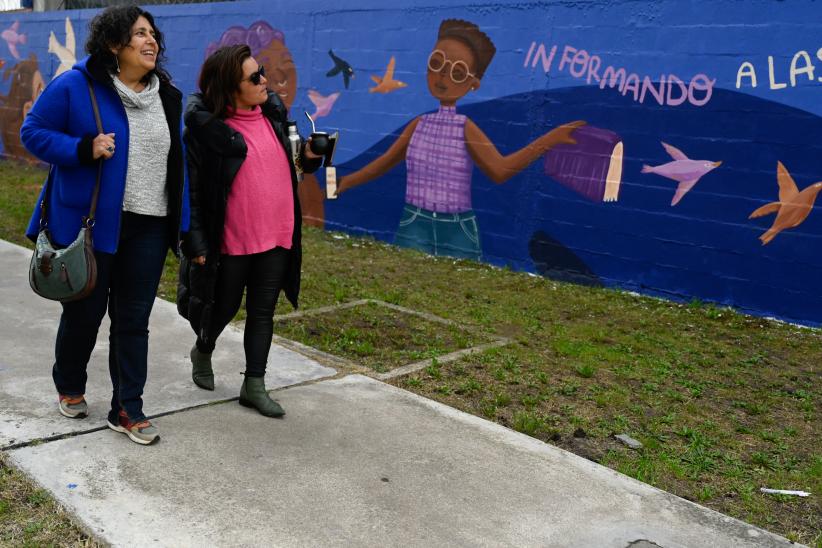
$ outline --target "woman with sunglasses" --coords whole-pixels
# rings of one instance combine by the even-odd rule
[[[205,60],[199,78],[199,92],[190,95],[184,119],[191,199],[191,227],[183,241],[184,258],[181,265],[178,309],[190,322],[198,338],[190,353],[193,383],[206,390],[215,389],[211,355],[220,334],[238,311],[245,291],[247,313],[244,333],[245,375],[240,392],[239,404],[254,408],[265,416],[280,417],[286,412],[267,394],[264,379],[273,331],[273,314],[280,292],[296,307],[300,281],[301,253],[300,209],[297,197],[297,177],[287,135],[287,111],[277,94],[267,90],[264,68],[253,58],[248,45],[234,45],[219,48]],[[302,140],[298,154],[303,170],[313,172],[320,166],[321,157],[313,154]]]
[[[481,248],[477,225],[471,202],[471,175],[474,163],[494,182],[502,184],[559,143],[574,143],[571,133],[585,122],[574,122],[555,128],[518,151],[503,157],[487,136],[468,117],[456,113],[456,102],[470,92],[479,88],[482,76],[495,54],[495,45],[474,23],[452,19],[441,22],[436,44],[428,60],[427,80],[429,92],[441,104],[438,112],[418,117],[410,123],[386,153],[356,172],[341,178],[338,189],[340,193],[381,176],[404,159],[407,164],[406,204],[395,238],[396,244],[421,250],[433,254],[480,260]]]

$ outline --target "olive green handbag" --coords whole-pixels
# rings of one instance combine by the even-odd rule
[[[40,226],[29,270],[29,283],[35,293],[47,299],[63,302],[78,300],[88,296],[95,289],[97,272],[93,247],[92,232],[102,172],[103,159],[99,160],[96,181],[88,216],[83,218],[81,227],[75,240],[66,248],[58,248],[52,243],[48,227],[47,205],[49,201],[52,188],[53,165],[45,182],[45,190],[40,205]],[[99,110],[91,82],[87,80],[98,133],[103,133]]]

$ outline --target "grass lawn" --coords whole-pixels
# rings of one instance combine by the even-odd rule
[[[822,548],[822,332],[743,315],[702,303],[679,304],[607,290],[577,286],[470,262],[439,259],[365,239],[305,229],[302,302],[303,310],[364,299],[376,299],[452,320],[463,328],[425,325],[370,306],[279,321],[275,332],[378,370],[432,356],[431,364],[423,370],[390,381],[398,386],[499,423],[568,450],[673,493],[809,545]],[[20,236],[44,172],[3,162],[0,166],[0,237],[26,245]],[[441,364],[435,358],[441,353],[481,343],[484,337],[510,337],[512,343]],[[0,485],[0,544],[7,536],[4,512],[26,519],[26,506],[6,493],[8,482]],[[168,299],[175,298],[175,260],[170,257],[159,294]],[[809,498],[762,494],[759,487],[812,491]],[[612,437],[622,432],[642,441],[643,448],[634,451]],[[279,313],[291,312],[283,298]]]
[[[29,547],[52,546],[77,547],[98,547],[102,545],[91,539],[76,526],[65,512],[56,504],[45,490],[37,488],[20,473],[8,464],[5,455],[0,451],[0,546]]]

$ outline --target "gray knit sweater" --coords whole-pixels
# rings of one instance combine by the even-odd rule
[[[129,141],[127,170],[123,210],[144,215],[164,216],[168,214],[168,200],[166,184],[168,154],[170,149],[170,133],[159,93],[159,78],[152,74],[149,84],[139,93],[126,86],[115,75],[113,82],[122,100],[127,115],[129,127]]]

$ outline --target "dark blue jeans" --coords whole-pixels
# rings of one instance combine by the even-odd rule
[[[56,340],[53,377],[58,393],[66,395],[81,395],[85,393],[87,378],[87,365],[95,344],[100,324],[107,309],[111,322],[110,337],[109,368],[113,389],[109,418],[115,420],[120,409],[124,409],[131,420],[138,421],[145,419],[142,409],[142,395],[147,376],[148,324],[168,248],[167,218],[142,215],[124,212],[122,216],[119,244],[115,254],[95,252],[97,264],[97,284],[91,295],[79,301],[64,303]]]

